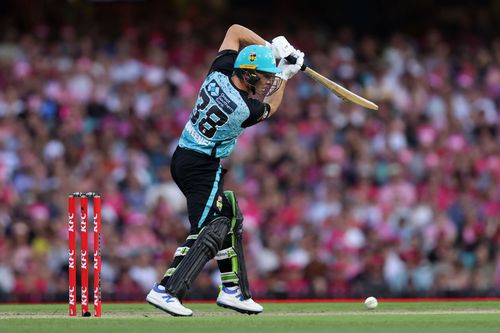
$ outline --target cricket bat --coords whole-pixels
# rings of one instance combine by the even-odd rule
[[[331,91],[340,98],[345,101],[349,101],[369,109],[374,110],[378,110],[378,106],[374,103],[356,94],[336,83],[332,81],[310,68],[305,65],[302,65],[301,70],[309,77],[317,82],[321,84]],[[288,62],[293,64],[297,61],[293,56],[289,56],[285,58]]]

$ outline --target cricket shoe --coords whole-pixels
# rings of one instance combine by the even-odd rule
[[[217,305],[237,311],[241,313],[250,314],[258,314],[263,311],[263,307],[251,299],[244,299],[239,286],[228,287],[222,286],[219,293],[217,300]]]
[[[192,316],[193,311],[187,308],[182,305],[178,298],[166,292],[165,287],[157,283],[155,283],[153,287],[146,297],[147,302],[153,306],[170,314],[174,316]]]

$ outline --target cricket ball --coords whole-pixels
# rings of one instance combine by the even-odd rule
[[[365,299],[364,303],[366,307],[366,308],[371,310],[376,308],[378,306],[378,302],[376,298],[374,297],[369,297]]]

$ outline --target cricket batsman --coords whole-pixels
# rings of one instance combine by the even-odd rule
[[[240,25],[232,25],[228,30],[201,88],[190,118],[184,128],[171,161],[171,172],[174,180],[186,198],[191,231],[184,243],[176,250],[173,261],[160,282],[155,284],[145,299],[150,304],[174,316],[191,316],[193,312],[182,304],[182,300],[196,277],[208,261],[215,257],[221,273],[222,284],[217,300],[217,305],[243,313],[258,315],[264,308],[252,299],[246,272],[242,241],[243,219],[236,196],[232,191],[224,191],[223,186],[224,175],[227,170],[223,169],[220,160],[229,156],[235,148],[237,139],[245,129],[267,119],[278,110],[282,100],[287,80],[291,79],[300,69],[305,55],[295,48],[282,36],[276,37],[269,43],[252,31]],[[297,59],[295,64],[288,63],[285,58],[291,55]],[[275,59],[281,59],[277,67]]]

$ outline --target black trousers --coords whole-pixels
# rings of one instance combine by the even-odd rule
[[[222,215],[232,219],[232,211],[229,202],[223,193],[224,175],[228,170],[222,168],[219,158],[215,158],[205,154],[179,147],[177,148],[173,155],[171,163],[171,173],[174,180],[186,198],[189,219],[191,226],[190,234],[196,234],[207,222],[211,221],[214,217]]]
[[[217,216],[225,216],[232,220],[233,215],[231,206],[227,198],[223,193],[223,178],[227,170],[223,169],[219,159],[197,152],[179,147],[178,146],[172,158],[171,165],[171,169],[172,177],[187,199],[188,215],[191,226],[190,233],[186,240],[178,249],[173,261],[161,281],[162,285],[166,286],[169,278],[185,256],[185,250],[191,248],[195,242],[198,234],[203,227]],[[230,272],[232,271],[231,259],[223,259],[217,261],[221,273]],[[223,243],[222,250],[231,247],[231,237],[227,235]],[[227,286],[234,285],[231,283],[223,283]]]

